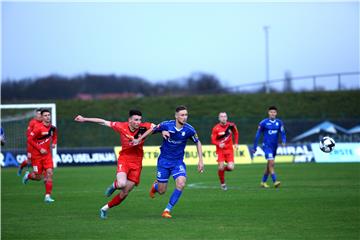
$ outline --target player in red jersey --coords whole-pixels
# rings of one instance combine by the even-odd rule
[[[234,168],[234,147],[238,150],[238,140],[239,136],[237,128],[235,124],[228,121],[227,113],[223,112],[219,112],[219,123],[214,126],[212,130],[211,139],[212,143],[216,146],[216,151],[218,158],[217,163],[218,161],[218,174],[220,181],[221,185],[221,189],[227,190],[227,187],[225,183],[225,171],[232,171]],[[235,141],[235,145],[233,145],[233,136]]]
[[[28,138],[29,135],[34,128],[36,124],[41,123],[42,123],[41,110],[43,110],[39,108],[35,110],[35,116],[29,121],[27,130],[26,131],[26,137]],[[17,174],[19,176],[21,176],[22,171],[26,166],[30,166],[31,164],[31,160],[32,154],[35,150],[34,149],[29,142],[28,140],[27,143],[27,159],[20,164]]]
[[[88,118],[78,115],[75,119],[75,121],[82,122],[91,122],[100,124],[111,128],[116,132],[120,134],[120,140],[122,147],[118,159],[116,179],[107,189],[105,193],[107,197],[111,196],[113,192],[117,189],[122,191],[100,209],[100,216],[102,219],[106,219],[108,209],[118,205],[125,199],[133,188],[139,184],[140,180],[140,176],[142,168],[143,150],[144,141],[147,135],[151,133],[156,124],[154,124],[147,122],[142,123],[142,113],[137,110],[130,110],[129,115],[128,122],[113,122],[98,118]]]
[[[51,123],[51,115],[49,110],[43,109],[41,112],[42,122],[35,125],[34,129],[29,133],[28,140],[34,150],[32,153],[32,163],[33,171],[31,172],[27,171],[23,178],[23,183],[26,184],[30,180],[40,181],[44,175],[45,191],[46,189],[45,197],[44,201],[48,203],[54,202],[54,199],[51,198],[53,183],[52,179],[53,173],[53,169],[52,148],[55,148],[57,143],[57,132],[56,128]]]

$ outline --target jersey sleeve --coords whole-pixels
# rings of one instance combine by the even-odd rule
[[[253,149],[256,150],[258,142],[262,132],[264,131],[264,126],[265,122],[263,121],[261,121],[258,126],[258,127],[255,138],[253,146]]]
[[[57,128],[54,126],[52,126],[53,131],[52,140],[52,144],[57,144],[58,137]]]
[[[284,125],[282,121],[280,121],[280,130],[282,139],[282,143],[285,144],[286,142],[286,133]]]
[[[196,129],[192,129],[191,131],[191,135],[190,136],[191,140],[195,143],[199,142],[199,139],[197,134],[195,130]]]
[[[232,123],[234,137],[235,143],[236,144],[238,145],[239,141],[239,133],[237,127],[235,123]]]
[[[164,122],[162,122],[155,127],[154,129],[154,133],[163,132],[161,131],[166,131],[168,130],[167,126],[166,122],[167,123],[165,120]]]
[[[212,130],[211,139],[212,144],[217,145],[219,144],[219,140],[218,142],[217,137],[218,131],[216,126],[214,126]]]
[[[40,134],[39,133],[42,131],[40,129],[35,127],[29,134],[27,138],[28,143],[33,147],[39,151],[40,151],[41,147],[37,144],[36,140],[36,136]]]

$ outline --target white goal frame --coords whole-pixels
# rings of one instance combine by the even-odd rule
[[[53,124],[56,128],[56,104],[54,103],[34,103],[32,104],[0,104],[0,109],[34,109],[41,108],[50,109],[51,113],[51,118],[52,126]],[[56,146],[53,150],[52,148],[52,153],[54,165],[54,167],[57,167],[57,160],[56,162],[57,154],[57,144]]]

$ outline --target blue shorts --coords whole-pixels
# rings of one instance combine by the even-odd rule
[[[161,183],[167,183],[170,176],[171,175],[175,181],[178,177],[182,176],[187,177],[186,172],[186,165],[182,162],[180,163],[175,165],[171,167],[166,167],[158,165],[157,168],[157,181]]]
[[[277,147],[273,147],[263,146],[263,152],[264,150],[266,160],[274,160],[276,155]]]

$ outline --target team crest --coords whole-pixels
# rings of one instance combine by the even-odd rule
[[[185,132],[182,132],[182,136],[185,136]]]

